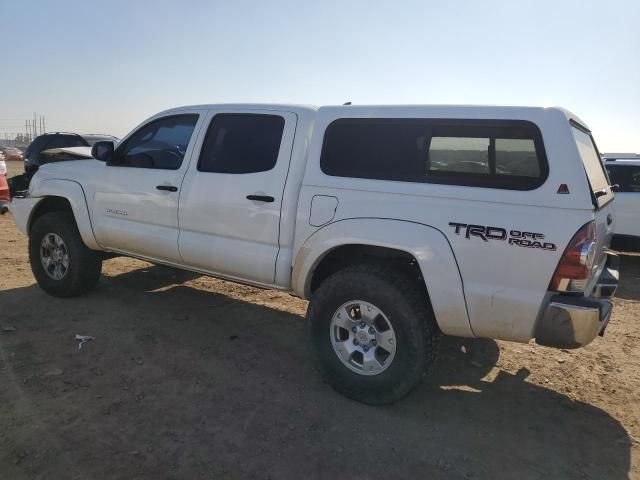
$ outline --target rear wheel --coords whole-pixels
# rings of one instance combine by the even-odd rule
[[[371,404],[384,404],[396,401],[404,396],[419,383],[423,373],[433,362],[438,331],[428,300],[423,289],[419,288],[415,281],[400,272],[377,265],[366,264],[346,268],[328,277],[319,287],[314,294],[307,311],[307,331],[318,361],[319,368],[326,382],[343,395],[361,402]]]
[[[68,212],[52,212],[43,215],[34,222],[29,235],[29,254],[32,271],[39,285],[45,292],[58,297],[71,297],[80,295],[92,289],[96,284],[101,273],[102,261],[101,254],[88,248],[83,242],[72,214]]]

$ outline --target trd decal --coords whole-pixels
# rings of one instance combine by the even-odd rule
[[[454,227],[456,235],[463,235],[468,239],[473,236],[480,238],[487,243],[490,240],[507,241],[511,245],[529,248],[536,248],[551,251],[557,250],[555,244],[548,242],[543,242],[545,235],[540,233],[535,233],[517,230],[510,230],[508,233],[506,229],[500,227],[486,226],[468,224],[453,222],[449,222],[449,226]]]

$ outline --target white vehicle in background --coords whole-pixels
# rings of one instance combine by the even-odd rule
[[[616,236],[627,237],[640,240],[640,155],[636,154],[603,154],[606,169],[612,185],[618,185],[615,193],[616,213],[616,219],[614,233]]]
[[[51,295],[68,298],[91,290],[99,280],[104,252],[136,257],[233,281],[285,291],[310,300],[307,315],[308,336],[323,376],[338,392],[369,404],[391,403],[409,392],[432,364],[438,334],[492,338],[570,348],[583,347],[604,331],[612,311],[611,297],[618,283],[617,257],[608,252],[614,213],[613,195],[593,139],[586,125],[572,113],[556,108],[440,106],[342,106],[256,105],[192,105],[161,112],[142,123],[118,144],[99,142],[92,147],[95,160],[56,162],[40,166],[23,195],[12,202],[17,227],[29,237],[30,264],[40,286]]]

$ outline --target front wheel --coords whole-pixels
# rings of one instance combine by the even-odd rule
[[[43,215],[35,221],[29,234],[29,256],[32,271],[40,287],[48,294],[59,297],[71,297],[80,295],[92,289],[96,284],[101,274],[102,262],[101,253],[89,249],[83,242],[72,214],[68,212],[52,212]]]
[[[434,317],[424,290],[402,272],[369,263],[346,268],[328,277],[319,287],[312,297],[307,313],[307,332],[324,379],[338,392],[360,402],[374,405],[392,403],[403,397],[418,384],[424,372],[433,362],[436,341],[439,335]]]

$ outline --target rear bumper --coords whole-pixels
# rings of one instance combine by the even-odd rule
[[[552,297],[536,328],[535,336],[537,344],[560,348],[577,348],[587,345],[598,335],[603,335],[612,313],[612,303],[610,299],[614,294],[617,287],[619,278],[618,269],[618,257],[614,254],[608,254],[607,263],[594,288],[592,295],[588,297],[557,294]]]

